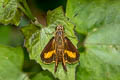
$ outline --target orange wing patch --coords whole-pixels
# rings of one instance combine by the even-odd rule
[[[64,50],[64,54],[65,52],[69,57],[74,58],[76,58],[76,54],[77,53],[66,50]]]
[[[53,54],[55,54],[55,50],[51,51],[47,52],[49,53],[44,53],[44,58],[48,58],[52,57]]]

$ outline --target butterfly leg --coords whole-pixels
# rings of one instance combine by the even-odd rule
[[[54,73],[55,72],[57,71],[58,63],[58,56],[56,55],[55,67]]]
[[[62,64],[64,70],[67,71],[67,70],[64,57],[64,53],[61,55],[63,55]]]

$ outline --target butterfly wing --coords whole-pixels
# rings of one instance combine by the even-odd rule
[[[40,56],[42,61],[48,64],[55,61],[55,50],[54,45],[55,47],[55,40],[53,36],[50,41],[48,43],[43,50],[41,54],[41,56]]]
[[[64,39],[65,40],[65,44],[64,55],[65,61],[71,64],[71,63],[75,63],[75,62],[79,61],[79,56],[80,56],[76,48],[72,43],[66,36]]]

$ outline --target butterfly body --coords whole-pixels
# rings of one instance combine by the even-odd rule
[[[64,30],[63,26],[60,25],[56,27],[56,29],[55,36],[51,39],[43,50],[41,54],[41,60],[46,63],[56,62],[55,63],[55,73],[57,70],[58,65],[61,61],[64,70],[67,71],[66,64],[67,61],[69,64],[79,61],[79,54],[76,48],[75,47],[68,38],[64,36]]]

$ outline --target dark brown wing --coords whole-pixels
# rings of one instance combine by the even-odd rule
[[[79,61],[79,56],[80,56],[76,48],[72,43],[66,36],[64,39],[65,40],[65,44],[64,55],[65,61],[69,63],[74,63],[78,61]]]
[[[55,51],[54,47],[55,43],[54,40],[55,40],[53,36],[52,38],[45,47],[42,52],[40,58],[41,56],[41,60],[46,63],[50,63],[55,61]]]

